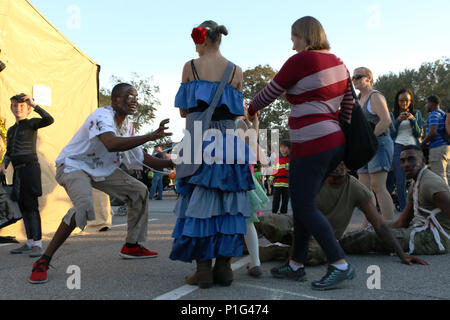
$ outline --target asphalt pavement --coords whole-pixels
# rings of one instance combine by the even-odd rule
[[[31,258],[26,255],[12,255],[8,252],[18,244],[0,244],[0,300],[177,300],[202,301],[213,300],[230,301],[249,300],[253,301],[288,300],[450,300],[450,274],[447,269],[450,264],[450,255],[428,256],[421,257],[432,264],[428,266],[409,266],[401,264],[397,257],[385,255],[352,255],[347,258],[354,267],[357,275],[345,288],[323,292],[310,289],[310,282],[321,278],[326,272],[326,266],[307,268],[308,282],[297,282],[275,279],[270,274],[270,268],[280,265],[282,261],[262,263],[263,277],[256,279],[248,276],[246,268],[248,261],[248,256],[232,259],[235,279],[230,287],[215,286],[206,290],[185,284],[185,276],[195,271],[195,263],[191,264],[173,261],[169,259],[172,241],[171,234],[176,220],[172,212],[176,199],[168,196],[164,201],[150,201],[149,230],[146,247],[159,253],[158,258],[141,260],[123,260],[119,255],[126,233],[126,216],[113,216],[113,227],[107,232],[85,232],[72,235],[55,255],[51,263],[54,268],[48,271],[49,282],[39,285],[32,285],[27,282],[35,258]],[[361,213],[355,213],[350,228],[357,228],[361,222]],[[44,242],[45,248],[52,235],[45,235]],[[271,212],[269,204],[263,214]]]

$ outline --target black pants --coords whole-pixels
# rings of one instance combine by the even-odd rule
[[[41,178],[41,172],[39,163],[31,163],[29,164],[20,164],[14,166],[14,175],[13,182],[15,191],[14,192],[14,196],[19,205],[22,215],[28,241],[29,240],[38,241],[42,239],[41,220],[39,209],[38,197],[42,195]]]
[[[328,175],[337,167],[344,157],[345,147],[341,146],[331,150],[304,158],[291,158],[290,163],[289,177],[294,223],[294,240],[292,252],[292,260],[301,263],[306,263],[307,259],[309,244],[312,235],[316,239],[326,254],[329,264],[344,258],[345,254],[338,242],[331,224],[318,208],[317,203],[317,197]]]
[[[41,223],[41,219],[40,214],[38,210],[34,211],[22,211],[22,215],[26,232],[27,238],[29,240],[40,241],[42,238]]]
[[[281,208],[280,213],[283,214],[287,214],[289,201],[289,188],[287,187],[273,187],[273,194],[272,213],[276,214],[280,208],[280,199],[281,201]]]

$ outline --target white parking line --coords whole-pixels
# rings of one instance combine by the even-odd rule
[[[237,286],[262,290],[269,291],[273,293],[273,299],[281,299],[283,295],[289,295],[303,298],[313,300],[327,300],[320,298],[304,294],[284,290],[249,284],[236,282]],[[159,296],[152,300],[177,300],[195,291],[200,288],[197,286],[185,285],[181,287],[167,293]],[[234,271],[246,265],[250,262],[250,257],[248,256],[244,258],[237,261],[231,265],[232,270]]]
[[[197,286],[185,285],[181,287],[162,295],[155,298],[152,300],[177,300],[193,292],[200,288]],[[234,271],[246,265],[250,262],[250,257],[246,257],[237,261],[231,265],[232,270]]]
[[[324,299],[312,296],[284,290],[280,289],[276,289],[262,286],[246,284],[247,283],[236,283],[237,286],[241,286],[242,287],[258,289],[263,290],[270,291],[274,293],[274,299],[281,299],[281,295],[291,295],[308,299],[317,300],[327,300],[325,299]]]
[[[0,244],[0,247],[12,245],[15,243],[7,243],[5,244]]]
[[[198,289],[198,286],[185,285],[172,291],[157,297],[152,300],[177,300],[186,295]]]

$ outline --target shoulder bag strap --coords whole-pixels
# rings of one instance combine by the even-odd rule
[[[224,90],[228,82],[228,80],[230,76],[233,69],[234,65],[232,62],[228,62],[228,64],[224,74],[215,94],[215,95],[210,105],[206,111],[204,112],[207,113],[207,119],[211,119],[215,109],[221,98]],[[204,130],[206,129],[208,128],[204,128]]]

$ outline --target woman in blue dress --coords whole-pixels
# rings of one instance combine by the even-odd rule
[[[233,65],[220,54],[220,46],[222,35],[228,35],[227,29],[212,21],[206,21],[192,31],[192,35],[199,58],[186,63],[183,70],[182,83],[176,97],[175,106],[180,109],[181,116],[187,118],[186,125],[187,129],[193,121],[191,115],[206,121],[203,133],[208,129],[216,129],[211,137],[204,139],[201,145],[203,153],[202,163],[195,172],[178,180],[176,189],[180,194],[174,212],[178,218],[172,236],[174,240],[170,259],[186,262],[197,261],[197,272],[186,277],[186,283],[193,285],[197,285],[201,288],[209,288],[215,283],[224,286],[230,286],[233,280],[231,265],[232,257],[242,256],[243,238],[246,232],[246,218],[250,217],[248,191],[255,188],[249,166],[249,150],[247,145],[235,135],[226,134],[227,130],[234,130],[236,118],[244,115],[242,89],[243,76],[241,68]],[[226,80],[226,85],[214,110],[208,107],[213,107],[213,101],[222,79]],[[208,119],[204,120],[208,110],[213,111]],[[177,179],[181,169],[177,165]],[[229,149],[234,151],[231,158]],[[214,269],[211,265],[215,258]]]

